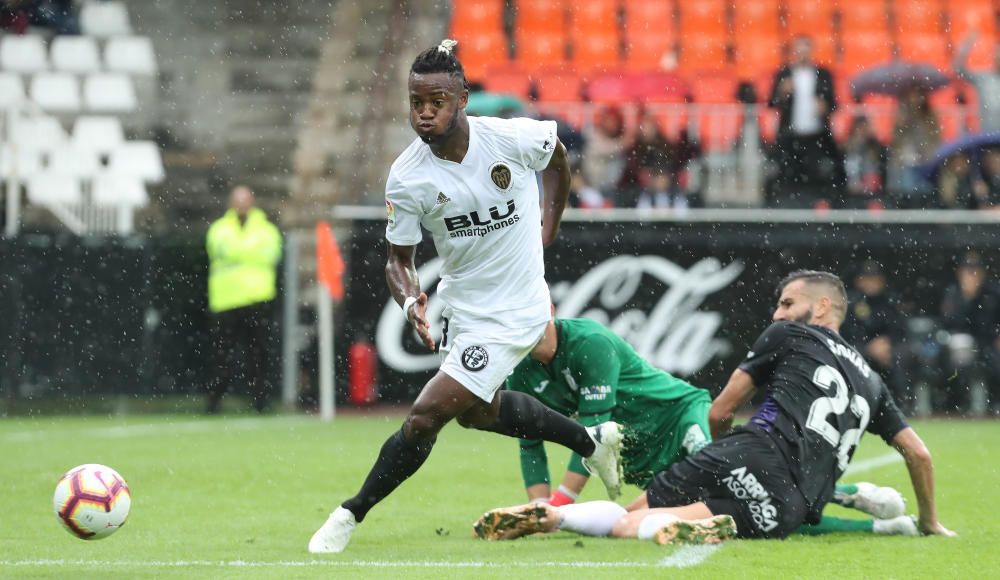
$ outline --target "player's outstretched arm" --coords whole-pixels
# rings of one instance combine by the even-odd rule
[[[893,445],[905,459],[918,504],[919,514],[918,526],[923,533],[948,536],[957,535],[943,526],[937,518],[934,496],[934,488],[933,465],[931,454],[923,442],[912,428],[907,427],[899,432],[893,439]]]
[[[426,294],[421,291],[414,260],[416,246],[400,246],[388,243],[388,258],[385,270],[387,283],[391,293],[396,302],[406,310],[404,314],[406,318],[416,329],[424,345],[431,350],[435,350],[435,343],[430,333],[430,326],[426,318],[426,311],[428,298]],[[407,303],[410,298],[414,299]]]
[[[709,421],[712,437],[717,438],[731,429],[736,412],[749,401],[756,389],[750,374],[737,368],[732,374],[726,386],[720,394],[713,402],[709,414]]]
[[[568,156],[565,146],[557,140],[554,151],[548,165],[542,173],[544,192],[542,211],[542,237],[544,246],[548,246],[555,241],[558,234],[561,218],[569,197],[571,177]]]

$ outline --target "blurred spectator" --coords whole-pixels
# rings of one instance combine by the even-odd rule
[[[73,35],[80,34],[80,25],[78,15],[73,0],[5,0],[0,5],[0,20],[4,29],[19,34],[25,33],[29,25],[51,28],[56,34],[65,35]]]
[[[776,152],[778,168],[776,187],[779,205],[810,207],[820,198],[836,196],[843,183],[843,160],[831,133],[830,116],[836,106],[832,76],[829,70],[814,63],[812,56],[812,39],[800,35],[792,42],[791,61],[776,73],[768,105],[779,110],[779,123]]]
[[[974,192],[974,179],[972,173],[971,161],[969,155],[963,151],[953,155],[946,160],[938,174],[937,179],[938,206],[945,209],[974,209],[976,205],[976,196]]]
[[[969,82],[975,89],[977,93],[980,123],[981,132],[1000,131],[1000,44],[994,45],[994,69],[990,71],[972,71],[967,68],[968,57],[977,39],[977,34],[972,32],[961,44],[955,55],[953,66],[956,76]]]
[[[606,200],[602,194],[591,186],[588,183],[581,167],[578,164],[573,168],[570,187],[569,205],[574,208],[589,209],[613,207],[609,200]]]
[[[848,292],[849,308],[841,335],[863,353],[871,365],[885,380],[899,405],[907,412],[912,410],[914,399],[901,366],[898,346],[906,330],[898,296],[889,288],[885,274],[879,263],[869,260],[864,263],[854,279],[853,288]]]
[[[1000,148],[989,148],[982,151],[980,162],[980,177],[975,180],[973,188],[975,196],[976,205],[977,209],[997,209],[1000,204]]]
[[[666,207],[670,205],[668,193],[670,185],[668,152],[670,144],[661,131],[656,116],[645,110],[640,116],[637,132],[626,154],[624,170],[619,185],[620,191],[630,199],[621,201],[620,205],[634,207],[644,200],[649,208],[649,199],[655,192],[661,195],[661,201],[656,207]]]
[[[846,182],[848,196],[845,204],[851,208],[876,208],[885,207],[883,198],[886,170],[887,150],[877,139],[866,116],[860,115],[854,118],[844,145],[844,151]]]
[[[974,382],[981,381],[990,387],[989,399],[995,404],[1000,401],[1000,334],[1000,292],[992,281],[988,280],[986,267],[978,253],[968,252],[963,256],[956,270],[956,282],[946,289],[942,302],[942,326],[950,335],[948,347],[945,351],[945,377],[944,388],[940,394],[942,408],[948,411],[959,410],[968,406],[968,398]]]
[[[618,107],[606,107],[598,110],[594,124],[585,135],[586,141],[584,152],[584,173],[589,183],[600,191],[606,194],[615,191],[623,175],[627,145],[623,112]]]
[[[237,186],[230,195],[230,208],[223,217],[214,222],[207,233],[206,246],[210,264],[208,286],[209,308],[213,315],[213,340],[218,367],[208,390],[208,413],[218,413],[221,409],[221,400],[226,391],[232,387],[236,376],[242,376],[249,384],[253,405],[260,412],[267,409],[271,388],[267,362],[271,359],[269,340],[274,333],[272,327],[273,302],[277,288],[277,268],[282,252],[282,239],[278,230],[268,219],[263,211],[255,207],[253,193],[246,186]]]
[[[906,207],[925,207],[929,205],[932,188],[930,183],[921,172],[921,166],[930,160],[941,143],[941,128],[937,116],[929,105],[928,92],[925,88],[915,87],[905,93],[900,103],[896,119],[893,139],[889,149],[888,174],[890,193],[898,197],[901,204]]]

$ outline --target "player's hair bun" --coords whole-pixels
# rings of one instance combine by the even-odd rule
[[[455,46],[458,44],[458,41],[451,39],[444,39],[437,47],[438,51],[448,54],[452,54]]]

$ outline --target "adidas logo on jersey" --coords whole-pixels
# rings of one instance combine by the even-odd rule
[[[443,192],[439,192],[436,199],[436,205],[442,205],[447,203],[451,201],[449,197],[446,196]]]

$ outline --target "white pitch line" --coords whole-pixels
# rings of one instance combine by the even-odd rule
[[[536,568],[643,568],[660,566],[656,563],[628,561],[616,562],[590,561],[564,562],[507,562],[503,563],[468,561],[393,561],[333,560],[263,561],[233,560],[229,561],[194,560],[160,561],[122,561],[37,559],[35,560],[12,560],[0,561],[0,567],[32,567],[47,566],[96,567],[100,568],[117,567],[141,567],[164,568],[199,567],[280,568],[303,568],[310,567],[325,568],[364,567],[375,568]]]
[[[683,568],[692,567],[700,564],[714,554],[722,547],[719,543],[714,545],[688,545],[682,546],[659,562],[659,566],[678,568]]]
[[[895,463],[902,462],[904,458],[898,453],[892,452],[883,455],[851,463],[845,471],[844,475],[861,473],[867,471]]]

